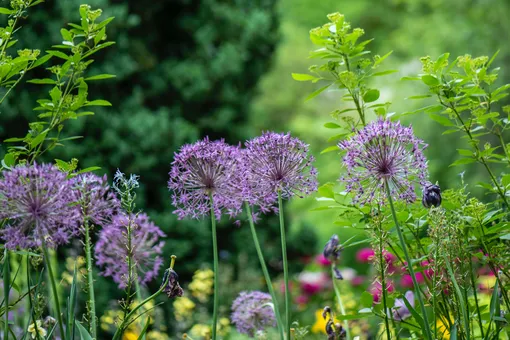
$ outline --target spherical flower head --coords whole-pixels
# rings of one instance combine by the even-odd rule
[[[107,181],[106,175],[101,177],[91,173],[85,173],[77,176],[72,179],[73,187],[75,189],[76,199],[79,205],[82,219],[86,218],[94,224],[97,225],[104,225],[110,221],[114,214],[118,212],[120,208],[120,202],[115,194],[111,191]]]
[[[242,200],[235,193],[239,191],[239,184],[235,179],[237,175],[240,149],[227,144],[222,140],[212,141],[206,138],[193,144],[182,146],[179,152],[175,156],[169,176],[168,188],[172,191],[172,203],[176,208],[175,212],[180,220],[186,217],[199,218],[210,214],[210,201],[212,195],[215,217],[219,219],[223,211],[233,217],[241,210]]]
[[[48,164],[39,164],[18,166],[9,171],[4,171],[3,176],[0,180],[0,219],[6,219],[6,224],[0,232],[1,238],[8,249],[14,249],[18,247],[24,249],[40,247],[43,239],[48,247],[55,247],[69,242],[71,237],[78,234],[79,211],[73,204],[75,198],[72,188],[66,174],[58,170],[55,166]]]
[[[403,126],[398,122],[394,122],[380,118],[359,131],[349,140],[341,141],[338,145],[340,149],[346,151],[342,162],[348,171],[340,180],[346,184],[346,190],[355,194],[353,203],[364,205],[374,202],[382,205],[386,203],[385,182],[389,186],[392,199],[412,203],[416,201],[415,182],[419,182],[422,186],[426,184],[428,175],[427,162],[423,152],[426,146],[423,141],[415,137],[412,128]]]
[[[275,314],[271,305],[272,301],[270,295],[259,291],[240,292],[238,297],[234,301],[232,305],[232,321],[235,325],[239,333],[246,334],[253,337],[257,331],[262,330],[268,327],[272,327],[276,326]]]
[[[96,260],[98,266],[102,267],[101,275],[112,277],[114,281],[118,284],[120,289],[126,288],[128,281],[128,265],[127,261],[128,251],[127,229],[130,224],[132,229],[131,244],[132,259],[138,280],[142,284],[146,284],[158,276],[159,270],[164,262],[161,257],[164,241],[160,241],[160,237],[165,237],[165,235],[149,218],[146,214],[142,213],[135,216],[117,215],[113,218],[112,222],[104,227],[99,234],[99,238],[95,248]]]
[[[316,191],[318,186],[317,176],[318,172],[312,165],[314,158],[309,153],[308,145],[289,134],[280,134],[272,132],[265,132],[260,136],[246,142],[246,149],[243,155],[245,170],[244,196],[247,201],[262,208],[272,206],[277,202],[278,191],[285,200],[295,196],[304,197]]]

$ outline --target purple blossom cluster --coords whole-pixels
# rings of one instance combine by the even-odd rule
[[[71,238],[79,233],[79,210],[71,204],[75,201],[75,193],[67,176],[54,166],[47,164],[35,164],[31,166],[18,166],[9,171],[3,171],[0,181],[0,219],[6,220],[6,224],[0,231],[0,236],[8,249],[27,249],[41,246],[43,239],[48,247],[55,247],[69,242]]]
[[[232,305],[232,313],[231,317],[232,321],[239,333],[246,334],[253,337],[257,331],[261,331],[269,327],[276,327],[276,322],[275,315],[273,310],[271,297],[269,294],[258,291],[245,292],[240,293],[238,297],[234,301]]]
[[[227,145],[223,140],[211,142],[208,138],[189,145],[184,145],[175,156],[170,173],[169,188],[172,192],[172,204],[177,208],[175,212],[181,220],[186,217],[200,218],[210,213],[212,199],[215,216],[219,219],[223,211],[232,218],[240,212],[244,202],[259,206],[262,212],[275,211],[279,191],[283,199],[287,199],[295,195],[302,197],[317,190],[317,171],[312,165],[314,159],[309,154],[308,145],[288,134],[267,133],[246,142],[244,147]]]
[[[342,162],[348,171],[340,180],[346,183],[346,190],[355,194],[353,202],[362,205],[369,204],[375,202],[381,205],[385,203],[385,182],[389,186],[392,199],[413,203],[416,199],[414,184],[418,181],[422,186],[427,184],[428,172],[426,159],[423,152],[427,145],[421,140],[415,137],[412,128],[403,126],[398,122],[394,122],[380,118],[359,131],[349,140],[342,141],[337,145],[346,152]]]
[[[161,256],[164,242],[159,239],[166,236],[149,218],[146,214],[142,213],[134,216],[120,215],[114,216],[110,224],[105,226],[101,231],[97,242],[95,248],[96,261],[97,265],[103,268],[102,275],[112,277],[122,290],[128,285],[128,276],[129,270],[127,261],[128,253],[131,253],[132,258],[138,280],[142,284],[146,284],[158,276],[158,273],[163,263]],[[128,247],[127,233],[128,227],[131,228],[131,248]]]

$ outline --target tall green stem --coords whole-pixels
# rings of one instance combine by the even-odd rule
[[[283,325],[278,304],[277,299],[275,294],[270,276],[266,265],[260,245],[256,231],[250,206],[248,202],[245,202],[246,213],[247,213],[251,231],[252,236],[255,246],[261,267],[264,275],[268,290],[272,298],[275,314],[277,321],[277,325],[281,340],[284,340]]]
[[[3,271],[4,299],[5,309],[4,318],[5,316],[4,325],[4,339],[8,340],[9,332],[9,321],[8,317],[9,311],[9,303],[10,281],[10,273],[9,252],[6,247],[4,250],[4,262]]]
[[[212,336],[212,340],[216,340],[217,327],[218,311],[218,305],[219,297],[218,293],[219,289],[218,256],[217,238],[216,225],[216,220],[214,210],[213,197],[211,193],[210,197],[211,223],[212,231],[213,253],[213,259],[214,281],[214,286],[213,309],[213,315]]]
[[[95,301],[94,282],[92,266],[91,251],[90,227],[87,218],[84,222],[85,236],[85,243],[86,263],[87,269],[88,291],[88,306],[90,322],[89,323],[89,329],[92,339],[97,339],[97,325],[96,314]]]
[[[407,262],[407,267],[409,270],[416,293],[420,306],[423,316],[424,324],[426,335],[429,340],[433,340],[431,332],[427,314],[423,300],[422,296],[422,292],[417,282],[415,275],[412,262],[408,252],[406,244],[401,230],[398,221],[394,207],[389,186],[386,180],[385,183],[385,187],[387,196],[397,232],[398,234],[399,240]]]
[[[135,282],[136,296],[138,301],[142,302],[142,294],[140,285],[137,279]],[[140,340],[145,340],[146,338],[145,333]],[[143,326],[143,321],[142,324]]]
[[[286,244],[286,236],[284,222],[283,201],[282,203],[281,191],[278,191],[278,199],[279,215],[281,238],[282,250],[283,268],[284,272],[285,292],[285,309],[286,321],[285,334],[287,334],[289,340],[290,340],[290,325],[291,321],[290,314],[290,292],[289,287],[288,266]]]
[[[338,280],[335,276],[334,270],[334,266],[333,264],[331,269],[332,275],[332,280],[335,293],[340,310],[340,311],[344,316],[346,314],[340,292],[336,282]],[[351,339],[349,327],[348,320],[344,320],[343,322],[343,326],[346,332],[346,339],[349,340]]]
[[[65,337],[64,325],[60,308],[60,304],[58,294],[57,287],[49,253],[48,249],[43,238],[42,241],[42,245],[44,256],[45,262],[48,272],[48,276],[50,280],[50,283],[54,300],[54,306],[57,316],[57,320],[59,327],[61,337]]]

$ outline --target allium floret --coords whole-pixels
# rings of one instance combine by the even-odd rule
[[[243,155],[243,177],[245,178],[244,191],[245,200],[251,204],[260,206],[263,211],[276,204],[279,191],[283,199],[288,199],[294,196],[304,197],[316,191],[318,186],[317,176],[318,172],[313,165],[314,157],[309,154],[309,145],[289,134],[266,132],[260,136],[245,142],[246,149]]]
[[[159,240],[166,235],[153,223],[146,214],[141,213],[135,216],[117,215],[113,218],[112,222],[104,227],[99,234],[99,239],[95,246],[96,262],[98,266],[102,267],[101,275],[112,277],[122,290],[128,283],[129,269],[127,261],[128,251],[127,229],[130,224],[131,228],[131,249],[134,266],[138,280],[142,284],[146,284],[158,276],[158,273],[163,263],[161,256],[164,242]]]
[[[218,220],[223,212],[233,217],[241,210],[242,201],[236,193],[239,192],[239,184],[236,180],[238,168],[240,148],[226,144],[223,140],[211,141],[207,138],[192,144],[184,145],[175,156],[169,176],[168,188],[172,191],[172,203],[176,208],[175,212],[180,220],[186,217],[200,218],[210,214],[210,201],[212,196],[215,216]]]
[[[258,291],[245,291],[240,293],[238,297],[234,301],[232,305],[232,322],[236,327],[239,333],[246,334],[253,337],[256,332],[267,328],[276,326],[276,321],[274,312],[271,304],[272,304],[271,296],[269,294]]]
[[[9,171],[3,171],[0,181],[0,219],[6,219],[6,224],[0,231],[0,235],[7,248],[14,249],[18,247],[22,249],[33,248],[41,246],[43,238],[47,246],[52,247],[68,243],[72,237],[78,233],[79,210],[74,206],[75,196],[70,182],[67,178],[67,175],[51,164],[20,165]]]
[[[82,218],[82,222],[85,217],[86,218],[95,225],[104,225],[120,210],[120,202],[115,194],[111,191],[107,181],[106,175],[101,177],[91,173],[85,173],[77,176],[72,179],[73,187],[77,196],[76,200],[77,200]]]
[[[369,124],[348,140],[342,141],[337,146],[346,153],[342,161],[348,172],[340,180],[346,183],[346,191],[354,193],[353,203],[364,205],[375,202],[381,205],[385,204],[385,181],[389,186],[391,195],[394,200],[400,200],[410,203],[416,202],[415,181],[425,186],[428,177],[427,162],[423,152],[427,145],[421,140],[415,137],[412,128],[403,126],[398,122],[394,122],[380,118],[376,121]]]

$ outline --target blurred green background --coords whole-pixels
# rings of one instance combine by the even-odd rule
[[[391,112],[411,111],[427,103],[404,99],[427,91],[417,83],[401,82],[400,77],[420,73],[419,57],[429,55],[434,58],[447,51],[454,57],[465,54],[490,55],[501,49],[494,65],[502,67],[500,81],[508,80],[510,59],[509,32],[510,1],[506,0],[280,0],[246,0],[226,1],[158,0],[148,1],[92,0],[87,3],[94,8],[102,8],[105,16],[116,16],[107,35],[118,44],[97,55],[92,73],[114,73],[118,78],[100,82],[89,88],[91,98],[99,97],[109,100],[114,106],[96,110],[96,115],[71,123],[65,131],[70,135],[83,135],[84,139],[72,142],[50,154],[47,160],[79,158],[81,167],[97,165],[111,177],[116,169],[142,176],[138,206],[145,210],[168,235],[164,253],[178,255],[178,269],[183,281],[187,281],[195,270],[211,263],[210,231],[207,223],[198,221],[176,221],[166,184],[174,152],[183,144],[193,142],[206,135],[236,143],[257,135],[264,130],[289,131],[309,143],[316,157],[321,183],[335,182],[341,169],[340,158],[335,153],[319,154],[328,145],[327,138],[335,133],[322,126],[331,119],[328,112],[344,108],[338,92],[326,92],[305,104],[304,97],[315,89],[314,85],[293,81],[291,72],[305,73],[312,62],[306,58],[313,47],[308,38],[308,30],[327,22],[326,14],[337,11],[343,13],[353,26],[364,28],[366,39],[375,38],[369,49],[375,54],[393,53],[385,63],[385,69],[399,69],[398,73],[380,78],[374,86],[381,90],[381,102],[392,101]],[[317,205],[314,197],[291,201],[286,212],[290,227],[289,253],[296,273],[302,266],[300,260],[303,256],[316,254],[333,232],[344,238],[352,232],[334,225],[335,215],[331,212],[310,212]],[[432,182],[438,181],[442,188],[462,185],[459,175],[465,168],[449,168],[463,142],[457,135],[442,135],[443,128],[422,113],[404,118],[405,123],[412,123],[418,136],[426,141]],[[43,3],[34,8],[18,34],[18,48],[38,48],[44,50],[60,42],[60,28],[78,18],[78,7],[84,0],[66,0]],[[47,87],[24,83],[20,85],[4,105],[1,114],[0,139],[23,135],[29,121],[37,115],[32,111],[37,98],[43,97]],[[231,266],[234,281],[246,267],[258,268],[247,226],[235,227],[226,220],[220,227],[220,246],[223,263]],[[280,273],[279,242],[276,220],[268,217],[258,227],[273,274]],[[471,165],[465,175],[473,184],[483,173]],[[109,294],[99,295],[102,306],[120,294],[112,285]],[[42,78],[48,73],[41,69],[33,72],[32,77]],[[227,313],[232,292],[223,300]],[[476,187],[468,189],[478,195]]]

